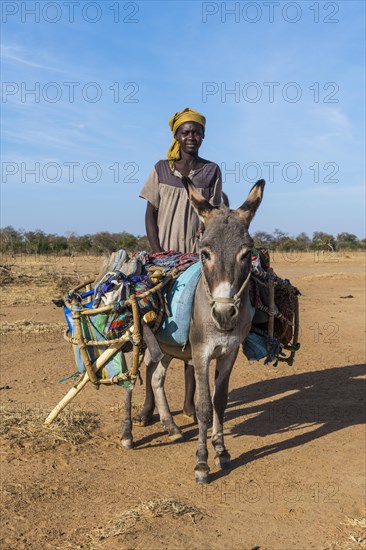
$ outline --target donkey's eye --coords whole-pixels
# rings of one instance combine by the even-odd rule
[[[201,250],[201,259],[202,263],[211,259],[211,255],[210,254],[207,250],[203,250],[202,252]]]

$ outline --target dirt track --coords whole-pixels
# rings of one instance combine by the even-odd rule
[[[210,454],[211,484],[206,487],[196,486],[193,473],[198,427],[182,417],[183,381],[182,365],[176,361],[168,373],[166,391],[176,422],[183,427],[185,442],[177,444],[170,443],[158,423],[146,428],[134,428],[136,446],[133,451],[122,451],[119,442],[122,391],[117,388],[101,388],[98,392],[89,384],[64,414],[71,415],[80,410],[97,414],[100,424],[91,438],[77,444],[61,440],[41,446],[42,435],[20,440],[16,427],[2,437],[1,473],[2,491],[2,549],[100,548],[111,549],[169,549],[289,550],[366,548],[366,536],[358,519],[364,512],[365,437],[363,404],[365,384],[364,356],[365,344],[364,305],[365,301],[364,260],[361,254],[322,256],[306,254],[284,258],[277,254],[273,266],[278,274],[289,279],[301,289],[301,350],[293,367],[281,364],[276,368],[258,363],[248,364],[243,356],[239,357],[231,378],[229,403],[226,415],[226,442],[233,459],[233,469],[225,473],[217,471]],[[92,273],[98,270],[97,260],[57,260],[33,258],[17,261],[12,270],[15,274],[27,273],[29,278],[20,286],[11,283],[3,286],[1,317],[2,324],[1,397],[4,410],[15,410],[26,418],[28,408],[39,412],[39,425],[44,410],[50,410],[66,392],[73,382],[58,383],[59,379],[73,373],[75,368],[71,351],[60,335],[63,313],[48,301],[58,293],[50,272],[67,275]],[[95,530],[117,519],[121,513],[148,501],[169,498],[197,508],[201,514],[143,516],[123,534],[99,540]],[[136,386],[134,401],[137,405],[143,401],[144,387]],[[11,261],[2,258],[2,265]]]

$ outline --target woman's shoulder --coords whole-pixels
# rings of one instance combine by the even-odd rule
[[[208,164],[219,166],[216,163],[210,160],[202,158],[201,156],[199,159],[200,163],[207,164]]]
[[[213,176],[216,175],[218,176],[221,172],[220,168],[218,164],[212,161],[205,159],[200,159],[201,164],[202,163],[201,167],[204,172]]]
[[[203,167],[214,169],[220,169],[218,164],[210,160],[201,158],[199,160]]]
[[[175,187],[179,186],[179,182],[176,181],[180,179],[173,174],[170,167],[168,159],[160,159],[155,165],[155,169],[159,183],[164,183]]]
[[[166,166],[168,166],[169,168],[168,159],[161,159],[155,164],[155,169],[158,170],[156,169]]]

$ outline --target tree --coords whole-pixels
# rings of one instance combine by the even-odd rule
[[[147,236],[138,236],[138,241],[136,246],[137,250],[151,252],[151,248]]]
[[[270,247],[273,244],[274,240],[274,236],[264,231],[258,231],[253,235],[253,239],[254,241],[256,246]]]
[[[48,234],[38,228],[34,231],[16,230],[11,225],[0,229],[0,253],[5,254],[45,254],[49,253],[60,254],[110,253],[122,248],[128,252],[143,251],[151,251],[147,235],[137,236],[125,231],[118,233],[110,233],[106,231],[98,232],[94,235],[88,234],[80,236],[76,233],[71,231],[62,236],[55,234]],[[257,231],[253,236],[254,244],[259,247],[276,248],[282,251],[298,251],[313,250],[330,252],[336,249],[366,249],[366,239],[359,240],[356,235],[346,232],[338,233],[336,240],[333,235],[323,232],[314,232],[312,240],[303,232],[294,237],[276,227],[273,234],[263,231]]]
[[[102,252],[104,253],[116,251],[118,247],[117,248],[115,240],[109,232],[103,231],[104,232],[99,232],[94,235],[92,240],[93,246],[97,252]]]
[[[302,232],[296,238],[296,243],[297,243],[295,248],[302,251],[309,250],[311,244],[311,240],[306,233]]]
[[[322,232],[314,232],[313,235],[311,247],[314,250],[327,250],[327,251],[336,249],[336,243],[335,239],[333,235]]]
[[[274,237],[274,245],[276,248],[280,248],[282,241],[283,241],[289,237],[288,233],[284,232],[281,230],[277,228],[276,228],[273,235]]]
[[[7,226],[0,229],[0,249],[1,253],[13,253],[20,252],[22,248],[22,238],[23,238],[22,234],[11,226]]]
[[[278,248],[282,251],[290,251],[297,250],[298,248],[298,243],[295,239],[288,237],[284,237],[280,242]]]
[[[41,229],[37,229],[34,231],[29,231],[24,233],[24,238],[26,245],[26,249],[28,253],[37,254],[45,254],[51,250],[50,242],[49,240],[49,236],[45,234]]]
[[[343,232],[337,235],[337,249],[355,249],[360,248],[360,243],[356,235],[345,232]]]
[[[87,234],[79,237],[77,247],[78,245],[78,251],[82,253],[90,252],[92,249],[92,235]]]
[[[129,252],[136,251],[137,249],[137,245],[138,241],[137,237],[129,233],[125,232],[124,232],[119,235],[118,242],[118,248],[122,248]]]

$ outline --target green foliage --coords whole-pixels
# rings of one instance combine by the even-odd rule
[[[136,236],[125,231],[118,233],[110,233],[106,231],[97,232],[93,235],[88,234],[79,236],[74,232],[69,232],[63,236],[55,234],[48,234],[39,229],[34,231],[16,230],[11,225],[0,229],[0,253],[22,254],[53,254],[58,255],[103,254],[112,252],[122,248],[129,252],[142,251],[151,251],[147,236]],[[356,235],[345,232],[339,233],[336,238],[332,235],[324,232],[314,232],[311,240],[307,234],[303,232],[294,237],[276,227],[273,234],[263,231],[258,231],[252,236],[256,246],[269,248],[271,250],[288,251],[331,250],[354,250],[366,248],[366,239],[358,239]]]
[[[361,244],[356,235],[345,232],[344,232],[337,235],[337,249],[356,249],[361,248]]]
[[[316,250],[335,250],[336,248],[336,241],[333,235],[322,232],[314,232],[311,247],[311,249]]]
[[[311,240],[306,233],[302,232],[296,238],[296,247],[294,247],[298,250],[305,251],[310,249],[311,244]]]
[[[254,233],[253,238],[255,245],[261,247],[266,247],[270,248],[272,247],[274,243],[274,239],[273,235],[263,231],[256,231],[258,232]]]
[[[43,254],[66,255],[70,256],[84,254],[103,254],[112,252],[122,248],[130,252],[145,250],[150,252],[150,246],[146,236],[136,236],[124,231],[120,233],[110,233],[106,231],[99,232],[93,235],[88,234],[80,236],[73,232],[68,232],[63,236],[55,234],[47,234],[41,230],[30,231],[16,230],[11,225],[0,229],[0,254]]]

